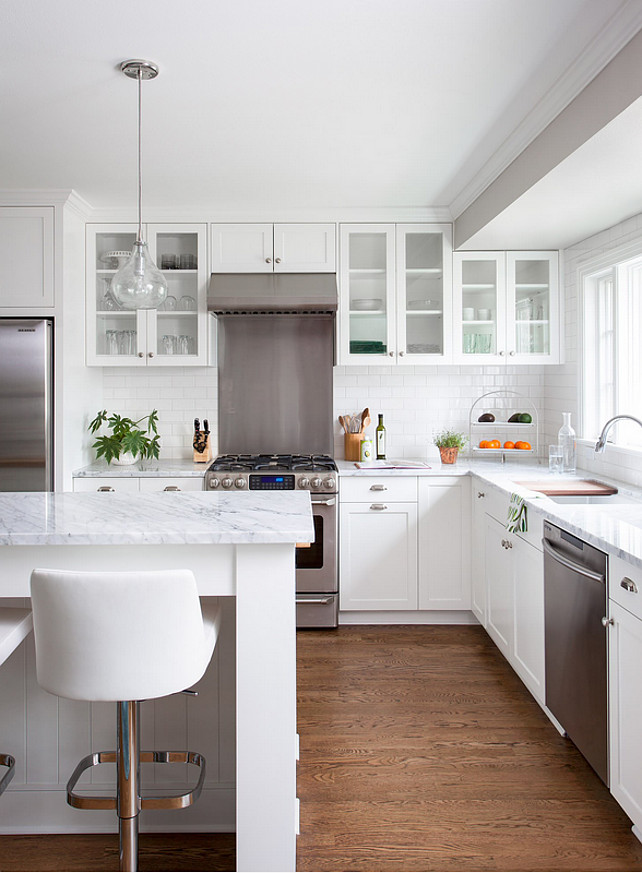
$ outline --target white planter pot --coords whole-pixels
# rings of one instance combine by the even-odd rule
[[[113,458],[111,462],[113,465],[120,466],[125,466],[130,465],[136,463],[137,457],[130,452],[126,452],[121,454],[119,458]]]

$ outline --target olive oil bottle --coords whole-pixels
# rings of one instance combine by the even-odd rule
[[[383,414],[378,415],[379,422],[376,431],[376,456],[377,460],[385,460],[386,456],[386,430],[383,423]]]

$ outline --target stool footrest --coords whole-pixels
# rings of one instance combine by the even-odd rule
[[[201,794],[205,778],[206,768],[205,759],[200,753],[185,751],[145,751],[140,753],[140,761],[144,763],[159,763],[192,764],[200,768],[198,782],[190,792],[177,795],[147,796],[139,799],[139,809],[175,809],[186,808],[195,802]],[[73,807],[81,809],[117,809],[117,796],[100,796],[82,795],[74,793],[74,789],[83,772],[101,763],[116,763],[117,755],[116,751],[104,751],[88,755],[79,762],[67,784],[67,803]]]
[[[0,765],[8,768],[7,771],[0,780],[0,795],[4,792],[14,775],[15,767],[15,761],[14,757],[8,754],[0,754]]]

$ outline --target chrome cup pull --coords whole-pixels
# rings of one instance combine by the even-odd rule
[[[635,582],[628,577],[624,577],[620,583],[620,587],[631,593],[638,594],[638,588]]]
[[[370,509],[373,510],[380,511],[387,510],[387,505],[380,503],[373,503],[375,504],[371,504]]]
[[[111,486],[101,486],[97,488],[97,492],[113,492],[116,490]]]
[[[167,485],[163,490],[167,492],[177,492],[182,490],[177,486],[173,485]]]
[[[387,490],[387,486],[380,484],[374,484],[370,486],[370,490],[373,491],[383,491]]]

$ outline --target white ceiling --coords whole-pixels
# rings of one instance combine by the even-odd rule
[[[530,113],[540,108],[562,75],[608,30],[609,23],[638,0],[265,0],[54,0],[0,0],[0,188],[73,188],[95,207],[132,207],[136,192],[136,84],[117,71],[121,60],[139,56],[159,63],[161,76],[143,85],[144,151],[144,204],[149,207],[187,207],[243,214],[261,211],[386,207],[399,208],[446,207],[463,202],[483,169]]]

